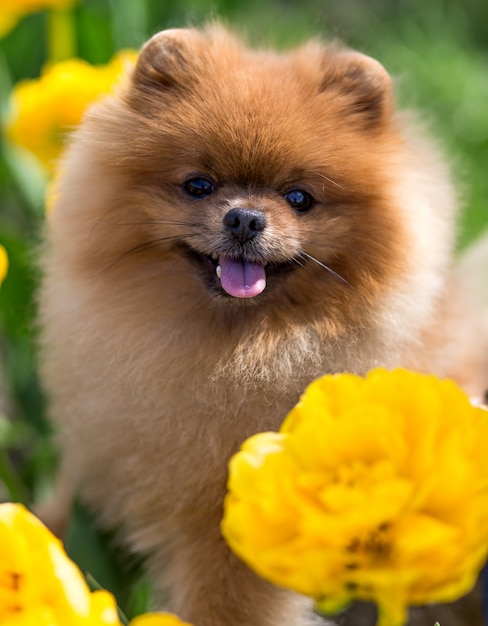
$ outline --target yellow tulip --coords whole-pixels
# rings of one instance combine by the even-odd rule
[[[34,154],[52,175],[57,161],[65,145],[67,136],[80,122],[87,107],[98,99],[111,92],[123,76],[126,68],[135,62],[136,52],[124,51],[116,54],[109,64],[102,66],[93,66],[80,59],[71,59],[57,63],[46,68],[39,79],[23,81],[16,85],[12,93],[12,113],[6,125],[6,133],[10,140]]]
[[[169,613],[146,613],[135,618],[130,622],[129,626],[192,626],[186,622],[181,621],[177,616]]]
[[[4,502],[0,507],[0,623],[4,626],[19,626],[25,624],[40,626],[120,626],[114,598],[108,592],[102,591],[91,593],[81,573],[74,563],[68,558],[60,541],[32,514],[22,505]]]
[[[324,377],[312,383],[286,419],[279,433],[262,433],[248,439],[231,461],[222,531],[231,548],[260,575],[274,583],[313,597],[321,611],[332,614],[356,599],[377,602],[381,626],[398,626],[406,622],[408,606],[452,601],[470,591],[488,555],[488,413],[472,406],[463,392],[452,382],[403,370],[389,372],[377,368],[365,378],[347,374]]]
[[[0,37],[5,36],[17,23],[22,18],[29,14],[46,9],[57,8],[68,8],[75,4],[76,0],[2,0],[0,15]]]
[[[36,517],[20,504],[4,503],[0,505],[0,625],[5,626],[92,626],[122,626],[114,598],[108,591],[102,590],[91,592],[78,568],[68,557],[61,543]],[[191,626],[174,615],[167,613],[147,613],[132,620],[129,626]]]

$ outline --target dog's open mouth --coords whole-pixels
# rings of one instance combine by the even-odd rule
[[[222,294],[235,298],[253,298],[261,294],[266,288],[268,279],[287,273],[295,267],[292,262],[278,263],[265,263],[249,260],[243,257],[233,257],[223,254],[217,257],[208,256],[200,253],[188,246],[184,246],[187,257],[203,271],[209,283],[213,288],[217,287]]]
[[[216,274],[221,284],[222,289],[230,296],[238,298],[251,298],[256,296],[263,292],[266,286],[266,275],[265,266],[258,262],[249,261],[244,259],[235,259],[221,254],[218,260],[218,264],[216,268]]]

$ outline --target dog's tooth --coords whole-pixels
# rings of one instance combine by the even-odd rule
[[[221,278],[221,276],[222,270],[220,265],[217,265],[216,270],[216,274],[219,279]]]

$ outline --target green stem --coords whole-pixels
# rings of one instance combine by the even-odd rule
[[[0,479],[4,484],[8,490],[10,501],[19,502],[27,505],[27,498],[23,484],[19,479],[5,450],[0,450]]]
[[[53,9],[48,12],[48,61],[51,63],[56,63],[75,56],[76,54],[76,48],[75,21],[72,9]]]
[[[94,577],[94,576],[87,571],[86,576],[87,583],[91,590],[94,591],[99,590],[103,590],[103,588]],[[124,626],[128,626],[129,622],[128,618],[126,616],[121,609],[117,606],[118,615],[120,620]]]

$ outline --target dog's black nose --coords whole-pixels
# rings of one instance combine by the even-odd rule
[[[266,220],[264,214],[256,210],[241,208],[234,208],[227,213],[223,218],[223,222],[225,226],[233,235],[238,240],[243,243],[253,238],[265,229],[266,225]]]

